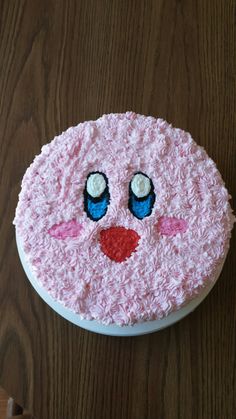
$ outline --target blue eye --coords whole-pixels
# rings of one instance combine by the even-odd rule
[[[109,189],[108,188],[108,180],[105,174],[98,172],[91,172],[88,176],[86,182],[84,193],[84,208],[87,215],[91,220],[95,221],[99,220],[106,214],[110,199]]]
[[[129,200],[128,205],[129,209],[134,216],[139,219],[143,219],[151,214],[155,199],[154,187],[151,179],[146,175],[141,172],[137,172],[133,177],[130,183],[129,188]]]

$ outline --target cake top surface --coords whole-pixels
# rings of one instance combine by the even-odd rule
[[[42,151],[27,170],[23,179],[14,221],[22,246],[36,278],[53,298],[86,319],[95,319],[104,324],[115,323],[121,325],[161,318],[178,309],[200,293],[214,278],[214,273],[226,254],[234,219],[228,200],[230,198],[215,164],[207,155],[204,149],[196,144],[188,133],[173,127],[164,120],[128,112],[123,114],[107,114],[95,121],[81,123],[58,136],[50,143],[42,147]]]

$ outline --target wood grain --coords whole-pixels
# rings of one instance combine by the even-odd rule
[[[6,419],[7,405],[8,400],[8,396],[6,392],[1,388],[0,389],[0,419]]]
[[[232,419],[236,418],[236,308],[235,233],[231,243],[231,248],[221,278],[210,295],[196,311],[178,324],[154,335],[132,338],[115,338],[96,335],[73,326],[54,313],[35,293],[26,279],[18,258],[12,221],[23,174],[40,148],[57,134],[80,121],[96,118],[104,113],[130,110],[161,117],[190,132],[216,162],[231,194],[236,197],[235,140],[236,91],[235,22],[236,3],[229,0],[152,0],[123,0],[43,1],[8,0],[0,2],[0,198],[0,311],[0,383],[16,401],[41,419]]]

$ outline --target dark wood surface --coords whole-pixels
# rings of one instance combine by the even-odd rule
[[[6,419],[7,406],[8,398],[9,398],[6,392],[0,387],[0,419]]]
[[[55,313],[40,299],[28,282],[18,259],[12,222],[22,177],[27,167],[43,145],[67,127],[88,119],[95,119],[104,113],[130,111],[162,117],[190,132],[216,162],[231,194],[236,197],[235,153],[236,149],[236,127],[235,2],[227,0],[182,0],[144,1],[112,0],[77,1],[8,0],[0,2],[0,134],[1,141],[0,184],[0,383],[17,401],[41,419],[236,419],[236,307],[235,234],[231,242],[231,249],[220,279],[210,295],[194,313],[169,329],[147,336],[131,338],[120,338],[101,336],[85,331],[70,324]]]

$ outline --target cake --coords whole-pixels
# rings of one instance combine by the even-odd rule
[[[115,324],[121,326],[161,319],[180,309],[202,293],[205,288],[215,281],[217,270],[227,254],[234,218],[229,202],[230,197],[215,163],[209,158],[204,149],[196,144],[189,133],[173,127],[164,120],[127,112],[122,114],[112,114],[104,115],[96,121],[87,121],[70,128],[44,147],[25,173],[14,220],[17,235],[28,263],[38,283],[53,299],[84,319],[97,321],[104,325]]]

